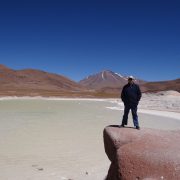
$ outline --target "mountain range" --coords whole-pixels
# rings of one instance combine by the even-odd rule
[[[118,73],[115,73],[109,70],[105,70],[101,72],[91,75],[84,79],[78,82],[76,82],[62,75],[54,74],[39,70],[32,69],[16,70],[11,69],[3,65],[0,65],[0,96],[41,96],[72,97],[119,97],[120,92],[122,88],[127,82],[127,76],[124,76]],[[143,80],[136,78],[136,83],[140,85],[142,92],[155,92],[165,90],[175,90],[180,92],[180,79],[173,80],[169,81],[155,82],[147,82]]]

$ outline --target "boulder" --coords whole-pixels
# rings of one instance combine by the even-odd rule
[[[106,180],[151,180],[159,180],[163,179],[170,180],[180,180],[180,131],[167,131],[148,129],[137,130],[133,128],[120,128],[117,126],[109,126],[104,129],[104,143],[105,151],[111,163]]]

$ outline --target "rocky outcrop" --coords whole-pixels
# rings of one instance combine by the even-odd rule
[[[108,174],[106,180],[143,180],[147,179],[156,180],[160,179],[173,180],[179,180],[180,178],[180,131],[165,131],[148,129],[144,129],[139,131],[135,129],[131,128],[121,128],[114,126],[109,126],[104,129],[104,141],[105,151],[111,163]]]

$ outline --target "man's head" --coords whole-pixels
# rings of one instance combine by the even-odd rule
[[[128,79],[128,83],[130,84],[134,83],[134,79],[136,79],[132,76],[129,76]]]

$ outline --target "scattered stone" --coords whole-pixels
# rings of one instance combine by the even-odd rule
[[[41,168],[38,168],[39,171],[43,171],[45,169]]]

